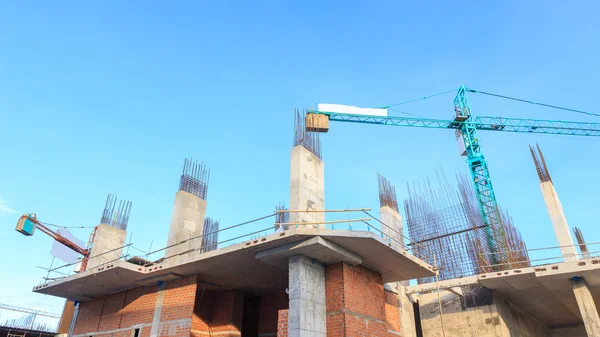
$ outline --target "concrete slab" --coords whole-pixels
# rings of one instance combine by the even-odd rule
[[[590,259],[517,269],[506,271],[482,274],[474,276],[443,281],[439,282],[439,287],[443,289],[476,283],[493,290],[503,298],[509,301],[538,320],[550,327],[561,326],[567,326],[581,324],[582,320],[581,314],[574,294],[571,280],[575,277],[583,278],[587,284],[595,303],[600,303],[600,258]],[[407,293],[428,292],[436,289],[435,283],[406,287]]]
[[[256,259],[262,262],[284,269],[288,269],[288,258],[295,255],[302,255],[325,264],[332,264],[340,262],[344,262],[352,265],[356,265],[362,263],[362,258],[348,250],[334,243],[319,236],[312,238],[265,250],[256,254]]]
[[[479,275],[478,280],[479,284],[495,291],[503,297],[545,324],[550,326],[575,324],[580,321],[579,317],[569,307],[564,305],[563,301],[552,292],[541,284],[536,276],[535,268],[531,267],[496,273],[490,273]],[[574,298],[572,294],[572,289],[569,284],[570,297]]]
[[[363,265],[382,274],[384,283],[424,277],[434,275],[431,266],[403,250],[389,244],[373,232],[306,228],[293,228],[285,232],[273,234],[195,256],[184,254],[147,267],[138,266],[121,260],[102,268],[92,268],[84,272],[34,287],[32,291],[79,301],[83,301],[109,293],[139,286],[139,282],[147,282],[149,278],[156,281],[179,275],[198,275],[199,279],[222,290],[235,289],[256,293],[285,289],[288,282],[288,271],[258,260],[256,254],[274,248],[319,237],[338,246],[327,245],[327,254],[341,248],[361,258]],[[317,247],[324,242],[317,239]],[[316,243],[304,244],[308,248]]]

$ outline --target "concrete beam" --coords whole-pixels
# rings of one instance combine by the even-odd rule
[[[413,286],[406,286],[406,294],[420,293],[425,292],[431,291],[439,289],[446,289],[463,286],[477,284],[477,276],[476,276],[462,277],[464,278],[446,280],[438,282],[438,284],[434,283],[430,283]]]
[[[573,291],[575,295],[585,327],[588,336],[600,336],[600,318],[591,293],[586,283],[583,278],[576,277],[572,279]]]
[[[331,264],[340,262],[344,262],[351,265],[362,264],[362,258],[358,255],[334,243],[319,236],[308,239],[290,243],[258,252],[255,256],[257,260],[275,266],[287,268],[287,261],[288,257],[296,255],[302,255],[322,262],[326,264]]]
[[[453,293],[458,296],[462,297],[463,295],[463,293],[462,288],[458,287],[451,287],[453,288],[448,288],[447,290]]]

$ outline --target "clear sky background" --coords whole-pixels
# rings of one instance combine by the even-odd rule
[[[0,9],[0,302],[60,312],[63,300],[30,292],[46,273],[37,267],[50,265],[51,239],[39,232],[30,238],[13,231],[20,214],[35,211],[41,221],[68,226],[97,226],[108,192],[134,202],[128,229],[138,250],[164,247],[183,160],[188,156],[204,161],[211,170],[207,215],[220,219],[223,227],[268,214],[280,200],[289,203],[289,155],[292,144],[293,108],[314,108],[318,102],[374,107],[395,103],[468,85],[476,89],[599,113],[598,92],[600,46],[597,2],[510,1],[494,4],[467,1],[436,4],[396,1],[338,1],[167,2],[129,1],[75,2],[2,1]],[[600,202],[598,174],[600,139],[481,131],[481,140],[490,168],[499,203],[508,209],[530,248],[557,245],[539,187],[539,183],[527,146],[539,141],[571,226],[579,226],[588,241],[600,241],[596,208]],[[406,184],[433,174],[440,165],[451,179],[456,172],[468,173],[465,158],[458,155],[453,131],[337,123],[322,137],[327,208],[364,207],[378,208],[376,172],[380,172],[396,185],[399,201],[407,196]],[[470,94],[473,115],[598,121],[600,117],[592,117]],[[401,106],[401,110],[432,118],[452,118],[454,93]],[[243,229],[247,233],[273,224],[265,220]],[[72,230],[78,237],[87,241],[90,228]]]

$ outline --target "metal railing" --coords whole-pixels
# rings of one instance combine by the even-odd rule
[[[430,258],[415,251],[416,247],[424,249],[420,243],[412,242],[398,230],[388,225],[370,213],[370,208],[314,210],[307,211],[295,210],[276,210],[270,214],[237,224],[219,229],[210,233],[206,233],[186,239],[174,244],[150,251],[145,251],[130,243],[90,258],[90,260],[119,249],[131,248],[141,253],[138,260],[141,266],[147,266],[165,261],[176,257],[195,252],[202,254],[207,253],[203,247],[195,247],[165,257],[164,254],[169,248],[201,241],[203,237],[216,234],[219,238],[216,243],[216,249],[222,249],[240,243],[260,238],[276,232],[279,226],[283,231],[283,225],[290,229],[305,227],[312,227],[333,230],[363,231],[372,232],[386,241],[388,245],[396,249],[409,251],[417,257],[431,264]],[[281,212],[290,213],[312,213],[319,212],[326,213],[332,218],[325,221],[277,223],[274,218]],[[72,268],[68,269],[79,262],[62,265],[54,268],[47,268],[39,267],[56,276],[43,278],[44,283],[67,277],[74,274]],[[104,263],[92,269],[96,269],[108,264],[112,264],[118,260],[125,260],[131,256],[128,252],[115,259]],[[350,219],[350,215],[359,213],[363,216]],[[346,219],[341,219],[340,216],[346,216]],[[400,241],[396,237],[401,238],[404,242]]]

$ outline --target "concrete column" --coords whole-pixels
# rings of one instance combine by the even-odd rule
[[[600,318],[597,309],[590,291],[584,279],[576,277],[572,279],[573,289],[576,299],[588,337],[596,336],[600,336]]]
[[[401,337],[416,337],[415,316],[412,299],[406,294],[406,287],[399,282],[398,287],[398,294],[399,304],[400,318]]]
[[[74,305],[74,309],[73,316],[71,320],[67,336],[69,337],[73,336],[73,331],[78,317],[79,309],[79,304],[78,302],[74,302],[73,305]]]
[[[326,307],[325,284],[325,268],[323,264],[315,260],[302,256],[293,256],[289,258],[289,314],[288,325],[289,337],[326,337]]]
[[[403,238],[401,234],[403,230],[402,225],[402,219],[399,213],[394,209],[388,206],[384,206],[380,208],[380,218],[383,223],[387,225],[387,227],[382,225],[381,228],[383,235],[387,241],[389,237],[394,247],[400,246],[400,248],[404,249],[404,242]]]
[[[324,165],[321,159],[301,145],[292,148],[291,154],[290,193],[290,210],[324,210]],[[298,223],[309,222],[325,222],[325,215],[322,211],[318,213],[290,213],[289,217],[289,221]],[[314,228],[325,228],[324,224],[319,225],[313,225]]]
[[[560,248],[565,262],[578,260],[577,250],[573,243],[567,220],[565,216],[557,193],[551,181],[541,182],[540,185],[545,202],[554,228],[555,234],[558,240],[559,246],[568,246]]]
[[[164,257],[169,257],[175,255],[194,249],[198,249],[192,254],[200,254],[200,250],[202,242],[201,237],[203,233],[207,202],[196,195],[183,191],[178,191],[176,195],[168,237],[167,246],[176,245],[167,249]],[[181,244],[177,244],[194,237],[196,238]]]
[[[96,229],[93,240],[89,259],[87,265],[87,270],[91,270],[93,268],[98,267],[106,263],[119,259],[122,255],[122,248],[125,244],[126,238],[126,231],[121,229],[104,224],[99,224]]]
[[[159,328],[162,311],[163,303],[165,294],[166,282],[162,281],[158,281],[158,290],[155,304],[153,317],[151,325],[150,337],[157,337],[159,333]]]

